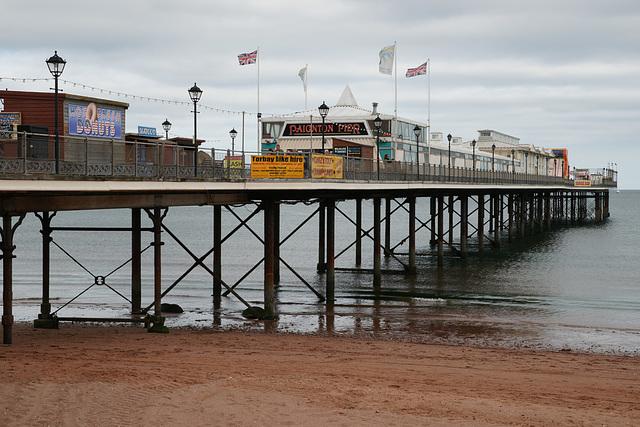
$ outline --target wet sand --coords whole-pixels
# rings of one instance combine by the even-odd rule
[[[59,330],[36,330],[29,324],[14,325],[13,345],[0,345],[0,418],[3,426],[161,425],[224,426],[271,425],[327,425],[350,426],[460,425],[469,426],[498,425],[636,425],[640,415],[640,358],[555,352],[497,349],[286,334],[175,329],[168,334],[150,334],[140,327],[62,324]]]

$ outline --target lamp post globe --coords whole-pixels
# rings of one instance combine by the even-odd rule
[[[64,70],[66,64],[65,60],[58,56],[57,51],[54,51],[54,55],[45,61],[51,74],[54,77],[55,85],[54,89],[55,93],[54,99],[55,105],[54,109],[55,119],[55,140],[54,144],[55,170],[56,174],[59,173],[60,165],[59,166],[60,158],[59,129],[58,94],[59,91],[58,86],[58,79]]]
[[[200,99],[202,95],[202,91],[195,82],[193,86],[188,91],[189,95],[194,105],[194,111],[193,109],[194,117],[194,177],[197,178],[198,176],[197,167],[198,153],[197,130],[197,103]]]
[[[193,102],[196,103],[200,101],[203,92],[197,85],[195,82],[194,84],[188,91],[190,97]]]
[[[325,152],[325,118],[327,117],[329,110],[329,108],[324,101],[323,102],[318,108],[319,114],[321,115],[322,119],[322,154],[326,153]]]

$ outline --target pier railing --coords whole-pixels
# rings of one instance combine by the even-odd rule
[[[0,136],[0,176],[7,178],[18,178],[28,176],[67,177],[77,179],[101,179],[186,180],[195,179],[194,150],[192,146],[185,146],[161,140],[156,143],[132,142],[114,139],[65,136],[60,138],[58,163],[54,158],[55,136],[47,135],[1,131]],[[485,170],[476,168],[450,167],[446,165],[423,164],[352,157],[343,157],[342,179],[369,181],[419,181],[493,184],[574,186],[574,181],[557,176],[525,173],[514,170]],[[248,152],[241,153],[212,148],[198,150],[197,180],[235,180],[252,179],[250,162],[252,153]],[[305,156],[304,179],[312,179],[313,175],[308,153],[282,153]],[[606,175],[598,182],[598,186],[616,187],[616,181]]]

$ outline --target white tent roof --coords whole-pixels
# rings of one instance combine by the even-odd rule
[[[335,106],[358,107],[357,103],[348,84],[347,84],[342,94],[338,100]]]
[[[330,107],[327,119],[332,120],[348,120],[352,119],[373,120],[378,115],[369,110],[359,107],[348,84],[346,86],[336,104]],[[317,108],[291,113],[283,115],[269,117],[263,116],[261,120],[266,123],[275,122],[304,122],[308,123],[311,115],[314,123],[318,123],[322,121]],[[398,117],[399,121],[426,126],[426,124]],[[380,114],[381,119],[386,120],[393,120],[394,114]]]

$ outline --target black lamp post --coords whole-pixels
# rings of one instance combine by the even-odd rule
[[[512,172],[515,176],[515,150],[513,149],[511,150],[512,162]]]
[[[553,176],[557,176],[557,159],[554,158],[554,165]]]
[[[476,166],[475,153],[476,141],[475,139],[471,141],[472,148],[472,152],[473,174],[473,178],[475,182],[476,174]]]
[[[539,173],[539,154],[536,154],[536,175],[540,174]]]
[[[413,130],[416,137],[416,145],[417,157],[416,162],[418,170],[418,181],[420,178],[420,174],[419,153],[419,139],[421,132],[421,128],[417,125],[416,125]]]
[[[380,150],[379,146],[380,142],[380,129],[382,125],[382,120],[378,114],[373,123],[377,131],[377,136],[376,140],[377,148],[377,177],[379,181],[380,179]]]
[[[525,159],[525,175],[528,174],[528,154],[530,153],[526,152],[524,153]]]
[[[318,108],[318,110],[322,118],[322,154],[325,154],[325,119],[328,114],[329,110],[329,108],[323,100],[322,106],[321,104]]]
[[[231,128],[233,129],[229,132],[229,134],[232,140],[232,155],[235,155],[235,144],[234,142],[237,135],[237,130],[236,132],[235,128]]]
[[[492,173],[495,172],[495,152],[496,146],[494,143],[491,148],[492,148]]]
[[[448,143],[448,175],[450,181],[451,171],[451,143],[452,135],[450,134],[447,135]]]
[[[55,141],[54,145],[55,167],[56,174],[59,173],[60,150],[59,145],[59,129],[58,124],[59,120],[58,115],[58,79],[64,69],[66,62],[55,51],[53,56],[49,58],[46,62],[50,72],[54,78],[55,82],[55,106],[54,110],[55,118]]]
[[[165,148],[165,142],[168,141],[168,133],[170,129],[172,124],[167,120],[169,119],[165,119],[165,120],[162,124],[163,129],[165,132],[165,140],[162,145],[162,149],[160,159],[160,169],[162,172],[163,175],[164,173],[164,166],[165,160],[164,162]]]
[[[202,90],[194,82],[194,86],[188,90],[189,95],[194,104],[194,111],[193,109],[194,117],[194,177],[196,178],[198,177],[197,168],[198,152],[197,129],[197,103],[200,99],[202,95]]]

